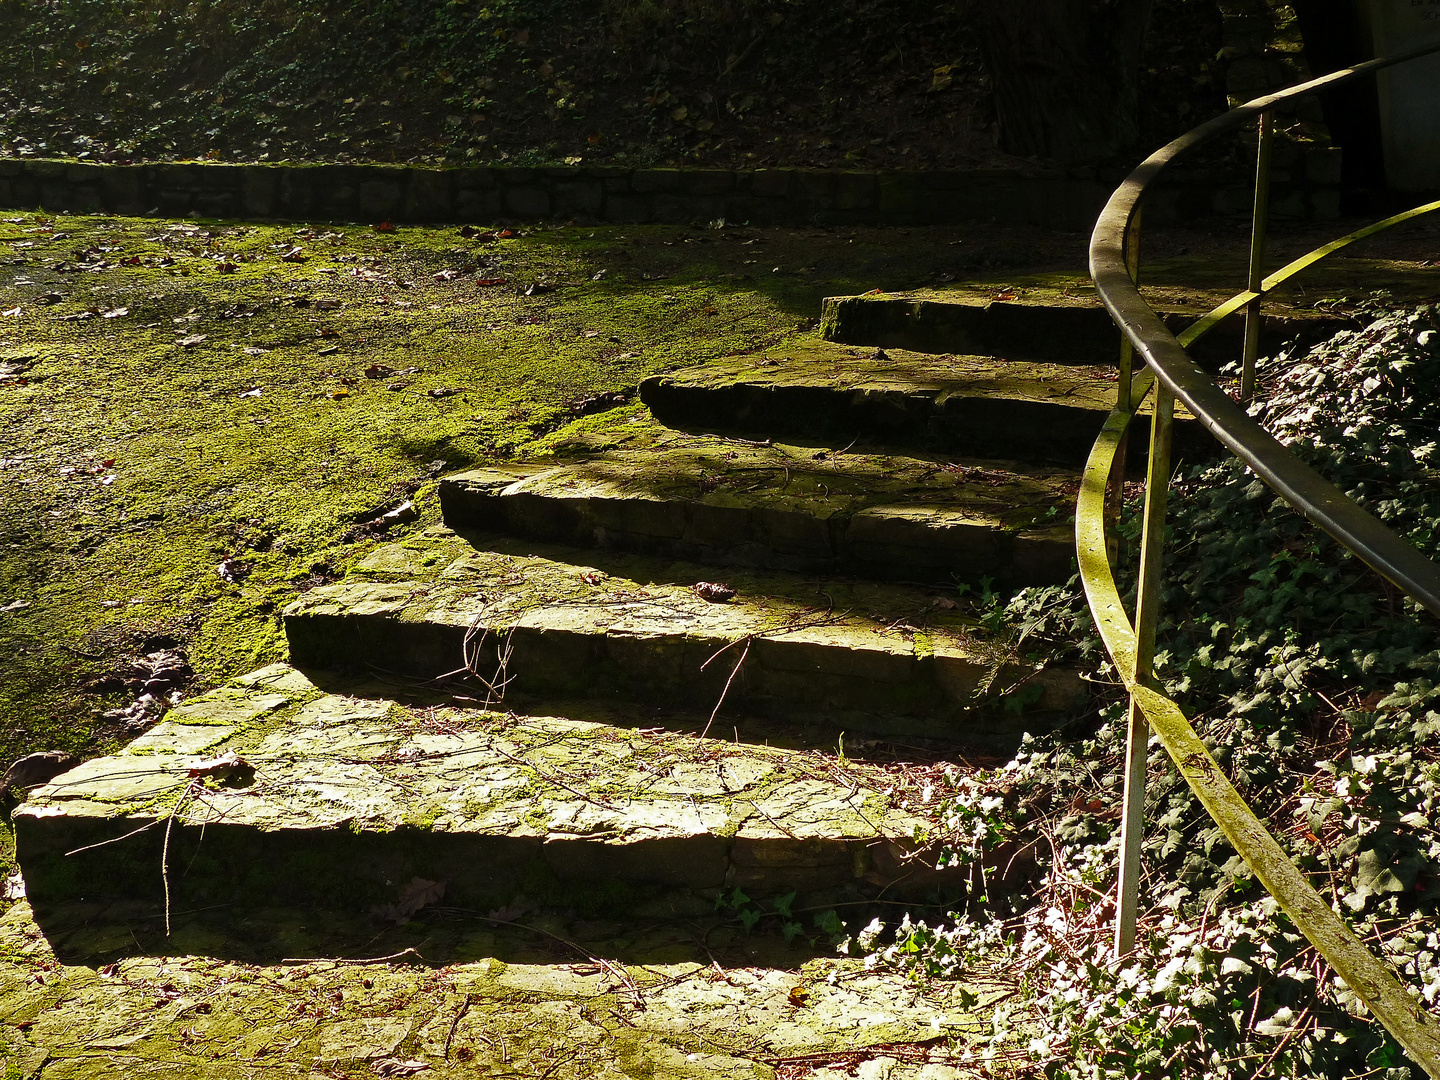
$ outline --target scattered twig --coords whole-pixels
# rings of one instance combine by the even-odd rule
[[[161,819],[158,818],[123,835],[73,849],[64,853],[66,857],[123,841],[146,831],[158,825]]]
[[[467,994],[450,1025],[444,1045],[443,1057],[448,1062],[451,1057],[451,1049],[456,1032],[460,1023],[467,1014],[473,1001],[473,995]]]
[[[747,657],[753,638],[748,636],[744,640],[744,648],[725,684],[713,710],[701,734],[702,739],[706,737],[720,710],[731,686]],[[702,671],[719,653],[717,653],[700,666]]]
[[[202,781],[199,777],[189,781],[167,818],[162,850],[161,865],[162,880],[164,891],[164,909],[165,935],[168,939],[171,935],[171,891],[168,870],[168,860],[170,841],[174,820],[186,802],[200,785]]]
[[[283,958],[280,962],[287,965],[292,964],[328,963],[340,966],[361,965],[396,961],[411,955],[422,963],[428,963],[413,946],[391,955],[369,958],[339,958],[327,957],[305,958]]]
[[[582,1052],[577,1047],[568,1054],[558,1056],[556,1060],[536,1079],[539,1080],[547,1080],[555,1071],[560,1065],[572,1060]]]
[[[737,55],[725,65],[719,74],[719,79],[725,79],[751,55],[766,35],[762,34],[757,35],[741,53]]]
[[[749,805],[758,813],[787,836],[794,840],[799,841],[802,839],[767,813],[757,804],[752,800],[743,800]]]

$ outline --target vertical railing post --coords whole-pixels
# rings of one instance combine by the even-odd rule
[[[1123,501],[1129,434],[1120,443],[1113,461],[1105,505],[1105,531],[1107,552],[1112,568],[1122,560],[1121,542],[1116,529]],[[1132,392],[1134,360],[1133,344],[1121,328],[1121,348],[1118,368],[1117,411],[1131,413],[1134,408]],[[1141,206],[1137,206],[1127,227],[1125,237],[1125,256],[1127,269],[1132,280],[1138,285],[1140,250]]]
[[[1174,399],[1170,390],[1157,380],[1154,390],[1154,408],[1151,426],[1135,624],[1136,646],[1134,680],[1142,684],[1151,680],[1159,606]],[[1121,832],[1121,856],[1117,898],[1115,949],[1117,957],[1129,955],[1135,944],[1139,891],[1141,843],[1144,829],[1143,810],[1150,724],[1132,694],[1128,712],[1128,727]]]
[[[1133,360],[1134,354],[1133,344],[1121,328],[1121,351],[1119,363],[1119,381],[1117,395],[1117,410],[1126,413],[1133,411],[1132,392]],[[1137,204],[1127,226],[1124,239],[1124,251],[1127,270],[1132,281],[1138,285],[1142,208]],[[1121,461],[1124,454],[1124,443],[1120,448]]]
[[[1270,110],[1260,114],[1258,121],[1257,163],[1247,285],[1247,291],[1258,293],[1262,285],[1268,208],[1271,154],[1273,139],[1273,119]],[[1246,313],[1240,395],[1241,402],[1247,402],[1253,397],[1255,384],[1255,371],[1262,321],[1262,298],[1257,296],[1246,306]]]

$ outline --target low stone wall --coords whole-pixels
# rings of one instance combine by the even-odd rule
[[[1069,230],[1089,229],[1107,197],[1123,177],[1098,171],[991,170],[900,172],[773,168],[738,171],[711,169],[629,169],[614,167],[498,167],[442,168],[371,165],[289,165],[186,163],[108,165],[37,159],[0,159],[0,205],[60,212],[299,221],[449,223],[568,219],[622,223],[685,223],[725,218],[728,222],[773,225],[946,225],[991,220]],[[1250,198],[1245,180],[1231,174],[1193,175],[1166,182],[1146,203],[1148,224],[1247,210]],[[1294,217],[1334,216],[1338,200],[1331,162],[1317,159],[1309,177],[1303,165],[1271,199],[1278,214]]]

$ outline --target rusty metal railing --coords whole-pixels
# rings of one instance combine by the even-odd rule
[[[1241,383],[1242,402],[1253,394],[1264,297],[1282,283],[1352,243],[1440,207],[1432,202],[1338,239],[1263,277],[1273,110],[1286,102],[1440,50],[1438,43],[1345,69],[1252,101],[1192,130],[1148,157],[1112,195],[1097,222],[1090,244],[1090,271],[1101,298],[1123,334],[1118,402],[1091,451],[1075,513],[1080,574],[1097,627],[1130,695],[1115,943],[1117,955],[1130,954],[1135,943],[1147,745],[1153,729],[1180,773],[1255,875],[1350,989],[1433,1080],[1440,1080],[1440,1026],[1385,961],[1369,950],[1321,897],[1229,782],[1178,706],[1160,690],[1152,671],[1159,606],[1172,422],[1177,399],[1287,502],[1432,613],[1440,616],[1440,567],[1386,527],[1270,437],[1185,351],[1186,347],[1231,314],[1246,311]],[[1258,127],[1257,174],[1247,287],[1175,337],[1142,298],[1137,287],[1140,204],[1147,188],[1171,161],[1213,136],[1255,119]],[[1125,436],[1135,414],[1154,392],[1135,615],[1131,621],[1115,583],[1108,529],[1123,489]],[[1145,369],[1133,372],[1137,355]]]

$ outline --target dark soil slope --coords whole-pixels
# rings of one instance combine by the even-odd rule
[[[284,160],[757,165],[769,164],[907,168],[997,163],[988,79],[960,4],[918,4],[900,0],[293,0],[0,0],[0,152],[106,160],[214,157],[227,160]],[[1220,17],[1214,0],[1157,0],[1146,62],[1144,141],[1149,146],[1224,108],[1221,80],[1212,69],[1221,46]]]

